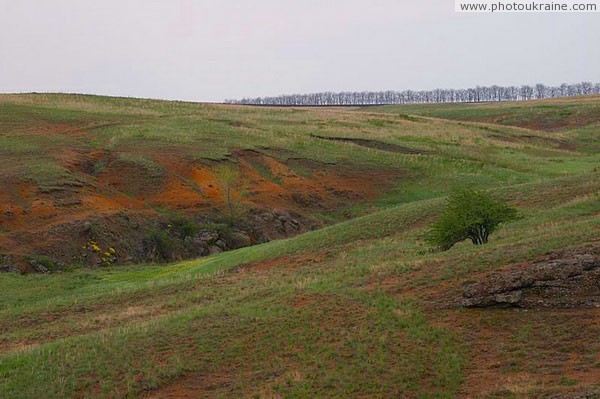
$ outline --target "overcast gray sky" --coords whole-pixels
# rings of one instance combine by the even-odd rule
[[[0,92],[72,92],[203,101],[217,101],[234,98],[322,91],[455,88],[470,87],[474,85],[578,82],[583,80],[600,82],[600,14],[454,14],[454,0],[71,0],[0,0]]]

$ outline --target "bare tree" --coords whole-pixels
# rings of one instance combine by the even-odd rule
[[[593,84],[589,82],[568,85],[564,83],[556,87],[548,87],[541,83],[534,86],[524,85],[520,87],[510,86],[479,86],[467,89],[437,89],[429,91],[414,91],[408,90],[404,91],[360,92],[344,92],[338,93],[326,92],[318,93],[285,95],[274,97],[265,97],[250,99],[246,98],[241,100],[228,100],[227,103],[259,105],[296,106],[357,106],[391,104],[447,103],[485,102],[496,101],[523,101],[538,99],[596,94],[600,94],[600,84]]]
[[[229,217],[233,220],[238,216],[241,200],[245,194],[245,187],[242,180],[240,171],[238,166],[233,164],[225,163],[216,167],[213,172],[221,189]]]
[[[535,87],[535,95],[537,99],[542,99],[546,97],[546,86],[542,84],[537,84]]]

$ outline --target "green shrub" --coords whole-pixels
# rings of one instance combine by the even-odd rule
[[[442,249],[447,250],[457,243],[469,239],[476,245],[481,245],[487,243],[490,235],[494,232],[501,223],[515,219],[517,215],[517,210],[505,204],[492,198],[486,194],[478,191],[468,190],[454,191],[450,196],[446,207],[433,227],[428,237],[429,243]]]
[[[107,164],[107,162],[103,160],[95,163],[93,166],[92,174],[95,176],[96,176],[100,175],[106,168]]]
[[[208,223],[201,225],[201,230],[207,230],[218,234],[219,236],[224,237],[229,237],[233,233],[233,229],[231,225],[227,223]]]
[[[187,237],[191,237],[197,234],[200,229],[197,223],[192,219],[182,216],[178,215],[171,218],[171,225],[174,230],[176,230],[179,235],[184,239]]]
[[[158,229],[154,229],[149,232],[144,242],[147,249],[150,253],[151,258],[166,261],[171,260],[173,254],[176,249],[177,245],[176,239],[172,237],[165,231]]]

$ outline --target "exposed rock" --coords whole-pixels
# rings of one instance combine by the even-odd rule
[[[224,240],[220,239],[217,239],[214,244],[218,247],[222,249],[224,251],[228,249],[228,245],[227,244]]]
[[[30,260],[29,263],[33,269],[36,273],[40,273],[44,274],[49,273],[49,269],[47,267],[40,263],[34,260]]]
[[[0,264],[0,273],[11,273],[18,272],[18,268],[15,266],[11,264]]]
[[[260,215],[262,219],[266,222],[270,222],[275,219],[274,218],[273,214],[268,212],[266,212]]]
[[[232,233],[229,242],[231,247],[234,248],[240,248],[252,245],[252,241],[250,236],[244,232],[241,231]]]
[[[525,308],[548,307],[570,308],[575,307],[600,307],[600,252],[597,248],[584,251],[552,254],[546,259],[522,266],[517,266],[501,272],[495,273],[476,283],[467,285],[463,289],[463,296],[462,305],[469,307],[508,307],[512,306]]]
[[[213,231],[206,230],[204,230],[200,232],[194,237],[194,242],[207,243],[214,243],[219,237],[218,233],[217,233]]]
[[[253,244],[265,242],[275,239],[287,238],[299,234],[322,227],[322,223],[314,219],[298,214],[279,209],[272,212],[253,210],[248,212],[241,228],[252,240]]]
[[[49,227],[42,240],[34,233],[24,232],[18,238],[23,241],[43,240],[49,247],[36,252],[52,262],[53,267],[47,267],[45,263],[32,263],[29,257],[21,254],[4,253],[11,259],[0,258],[0,272],[48,273],[53,271],[63,269],[68,265],[77,264],[95,267],[116,263],[167,262],[199,257],[266,242],[275,239],[287,238],[320,227],[318,221],[301,214],[285,210],[266,211],[262,209],[250,209],[236,221],[224,221],[211,214],[188,216],[202,229],[190,236],[184,234],[172,226],[170,220],[164,217],[148,217],[147,213],[137,212],[96,215],[86,219],[71,220]],[[151,232],[163,232],[166,239],[161,253],[157,252],[156,242],[151,236]]]
[[[209,255],[210,254],[215,254],[222,253],[223,251],[221,248],[215,245],[213,245],[208,248]]]
[[[20,272],[21,270],[16,261],[11,256],[5,255],[0,255],[0,272]]]

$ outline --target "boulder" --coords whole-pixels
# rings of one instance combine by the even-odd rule
[[[492,274],[475,283],[469,284],[463,287],[463,294],[462,305],[468,307],[520,307],[524,308],[545,307],[559,307],[563,308],[580,307],[600,307],[600,251],[590,250],[590,251],[553,254],[549,258],[522,266],[518,265],[503,271]]]
[[[21,268],[19,267],[18,263],[12,256],[6,255],[0,255],[0,272],[21,272]]]
[[[252,241],[249,235],[244,232],[240,231],[232,233],[230,238],[229,243],[232,248],[239,248],[246,247],[252,245]]]
[[[30,260],[29,263],[33,269],[36,273],[46,274],[49,273],[49,269],[47,267],[40,263],[34,260]]]
[[[209,255],[210,254],[215,254],[222,253],[223,251],[221,248],[215,245],[213,245],[208,248]]]

